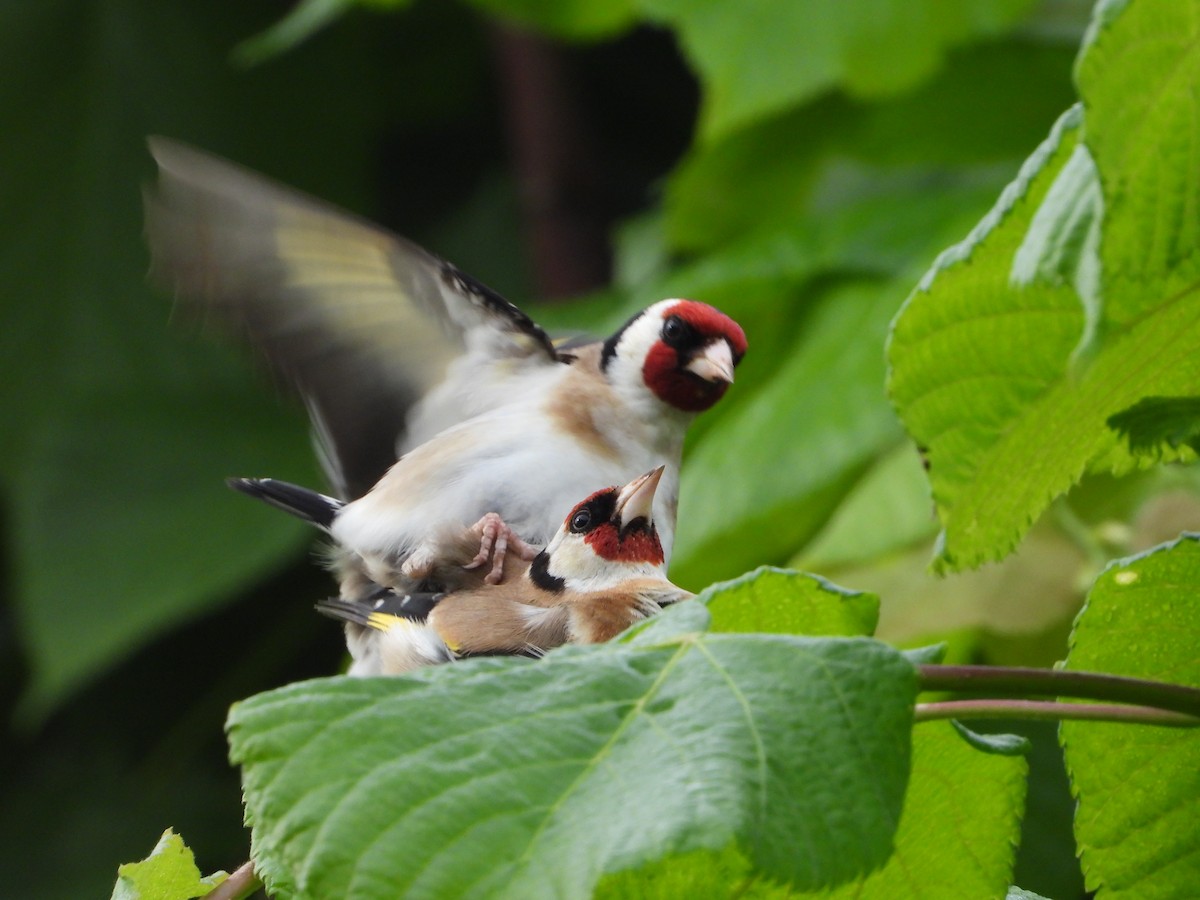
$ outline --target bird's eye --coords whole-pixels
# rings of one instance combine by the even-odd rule
[[[575,513],[570,522],[570,528],[572,532],[579,533],[586,531],[589,527],[591,523],[591,515],[589,511],[585,509]]]
[[[677,346],[684,342],[688,333],[688,327],[678,315],[672,315],[665,320],[661,332],[662,339],[670,346]]]

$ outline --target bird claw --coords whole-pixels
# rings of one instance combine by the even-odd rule
[[[503,579],[505,558],[510,551],[516,554],[523,560],[531,560],[538,554],[538,549],[526,543],[507,525],[497,513],[487,513],[471,527],[471,531],[479,536],[480,548],[475,557],[463,566],[464,569],[475,569],[485,564],[491,558],[492,567],[484,579],[485,583],[498,585]]]

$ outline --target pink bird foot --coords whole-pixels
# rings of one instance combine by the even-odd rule
[[[487,513],[471,527],[470,531],[479,535],[479,551],[473,559],[462,567],[466,569],[473,569],[483,565],[491,558],[493,566],[483,581],[489,584],[498,584],[503,578],[505,557],[511,551],[523,560],[530,561],[537,556],[539,549],[528,544],[507,525],[497,513]]]

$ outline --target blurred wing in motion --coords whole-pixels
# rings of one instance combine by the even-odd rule
[[[447,262],[400,237],[233,164],[171,140],[156,137],[149,140],[160,178],[144,195],[152,280],[174,292],[182,307],[210,316],[239,333],[263,354],[274,373],[295,388],[308,406],[329,477],[341,499],[353,499],[365,493],[397,458],[410,408],[446,379],[485,378],[488,366],[543,365],[560,361],[546,333],[516,306]],[[439,410],[451,423],[477,413],[476,409]]]

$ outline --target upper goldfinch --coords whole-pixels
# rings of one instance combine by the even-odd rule
[[[336,498],[283,492],[279,482],[242,480],[239,486],[320,524],[333,536],[343,598],[370,596],[377,585],[412,588],[438,555],[439,534],[496,513],[507,527],[491,526],[489,534],[541,546],[555,533],[559,511],[599,484],[621,483],[654,466],[666,464],[654,510],[665,557],[670,557],[675,527],[680,457],[687,424],[724,395],[747,348],[746,335],[732,319],[707,304],[681,299],[661,300],[636,315],[604,341],[559,349],[535,322],[502,297],[449,263],[406,240],[220,159],[157,137],[149,143],[159,167],[159,182],[144,195],[153,278],[173,290],[183,305],[211,314],[240,331],[304,398]],[[505,557],[502,547],[487,577],[498,579]]]

